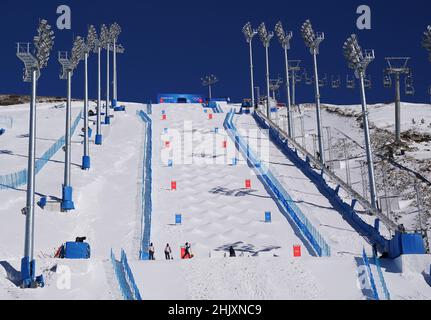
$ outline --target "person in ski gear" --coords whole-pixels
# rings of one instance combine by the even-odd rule
[[[186,257],[190,259],[192,258],[191,251],[191,245],[187,242],[186,241],[185,248],[185,252],[183,257],[182,258],[182,259],[186,259]]]
[[[155,255],[154,257],[155,251],[155,247],[154,249],[153,243],[151,243],[149,249],[149,260],[155,260]]]
[[[234,249],[232,245],[229,250],[230,256],[231,257],[236,257],[236,254]]]
[[[171,245],[167,244],[165,250],[165,256],[166,260],[171,260],[171,255],[172,251],[170,246]]]

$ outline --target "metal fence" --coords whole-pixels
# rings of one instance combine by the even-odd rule
[[[149,253],[148,253],[151,236],[152,203],[152,121],[146,113],[142,111],[136,113],[146,125],[146,133],[144,139],[144,150],[143,171],[142,194],[142,216],[141,229],[142,241],[140,251],[140,260],[148,260]]]
[[[0,176],[0,190],[8,189],[10,188],[14,189],[27,184],[27,169],[20,170],[22,171]],[[65,144],[65,137],[63,136],[55,142],[40,158],[36,160],[35,167],[35,171],[37,175],[43,168],[52,158]],[[82,117],[82,110],[74,121],[72,125],[71,130],[72,135],[73,135]]]
[[[285,218],[292,219],[295,224],[312,246],[318,256],[330,256],[331,252],[330,247],[323,237],[312,224],[297,206],[277,179],[265,165],[258,159],[239,135],[236,128],[232,122],[234,114],[233,109],[227,116],[224,124],[225,128],[235,142],[239,150],[243,152],[247,159],[248,164],[257,170],[264,182],[270,189],[276,198],[283,206],[288,214]]]
[[[0,128],[5,128],[12,129],[13,127],[13,118],[8,116],[0,116]]]

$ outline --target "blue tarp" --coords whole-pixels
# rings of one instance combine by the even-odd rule
[[[72,242],[67,242],[65,245],[65,251],[64,255],[65,259],[89,259],[91,255],[90,249],[90,245],[88,243]]]

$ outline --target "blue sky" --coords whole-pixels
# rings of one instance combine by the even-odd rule
[[[351,0],[297,1],[189,0],[185,1],[135,0],[110,1],[94,0],[57,1],[47,0],[41,1],[27,0],[19,1],[1,0],[2,17],[0,21],[3,48],[0,52],[0,93],[14,93],[25,94],[29,92],[29,85],[22,82],[21,62],[15,57],[15,41],[31,41],[35,33],[39,18],[46,18],[54,26],[57,18],[56,7],[64,3],[72,8],[72,31],[55,30],[56,36],[55,50],[70,50],[74,35],[85,35],[88,24],[100,25],[117,21],[124,29],[119,41],[126,47],[127,52],[119,58],[119,98],[139,102],[155,101],[159,92],[181,92],[206,93],[199,80],[205,73],[215,73],[221,81],[214,87],[214,94],[218,96],[228,96],[237,101],[249,96],[249,71],[248,48],[241,32],[242,26],[249,20],[255,26],[264,21],[270,29],[280,19],[286,28],[295,32],[289,57],[303,60],[303,65],[310,71],[312,59],[300,36],[299,29],[305,19],[310,18],[316,31],[324,31],[326,35],[319,58],[320,74],[341,74],[343,81],[349,71],[342,56],[342,43],[352,33],[357,33],[362,47],[375,49],[377,57],[369,69],[373,82],[373,89],[367,91],[369,103],[393,101],[393,89],[383,89],[382,76],[386,56],[412,56],[411,65],[415,78],[416,96],[402,98],[406,101],[429,102],[427,89],[431,82],[431,67],[427,53],[421,46],[422,33],[431,22],[429,1],[423,0],[401,1],[357,1]],[[56,51],[52,56],[48,68],[44,70],[39,85],[39,95],[65,95],[65,83],[59,79],[60,66],[56,60]],[[330,103],[359,103],[359,92],[355,90],[323,88],[322,101]],[[254,44],[256,85],[265,87],[265,69],[264,50],[257,38]],[[362,4],[370,5],[372,12],[372,30],[361,31],[356,28],[356,8]],[[270,49],[271,76],[283,75],[283,51],[274,39]],[[312,87],[301,84],[298,88],[297,96],[298,102],[311,102],[314,96]],[[74,77],[74,97],[79,98],[83,95],[83,68],[81,64]],[[96,55],[90,59],[91,83],[90,93],[95,98]]]

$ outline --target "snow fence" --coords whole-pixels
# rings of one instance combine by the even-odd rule
[[[132,272],[128,263],[127,255],[123,249],[121,251],[121,257],[120,261],[117,261],[114,254],[111,248],[111,260],[113,267],[115,275],[119,284],[119,287],[122,295],[125,300],[142,300],[140,293],[133,276]]]
[[[13,188],[17,188],[20,186],[27,184],[28,174],[27,168],[18,172],[0,176],[0,190],[4,189]],[[59,139],[36,161],[35,166],[35,173],[38,174],[43,168],[52,158],[65,144],[65,138],[64,136]],[[73,135],[81,119],[82,115],[82,110],[74,121],[71,130],[71,135]]]
[[[237,149],[243,153],[246,156],[248,165],[256,170],[264,183],[271,191],[277,200],[283,207],[288,215],[285,217],[292,220],[314,249],[318,256],[330,256],[331,252],[330,247],[323,237],[312,224],[297,206],[293,200],[269,169],[265,167],[239,135],[237,129],[233,123],[234,112],[232,109],[225,118],[224,126],[229,135],[235,142]]]
[[[140,250],[140,260],[148,260],[150,254],[148,253],[151,235],[152,200],[152,121],[148,115],[143,111],[138,111],[137,114],[146,125],[146,131],[144,139],[143,173],[142,188],[142,207],[141,236],[142,240]]]

